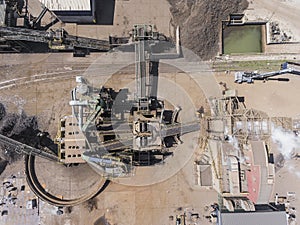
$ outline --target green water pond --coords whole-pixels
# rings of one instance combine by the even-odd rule
[[[223,32],[223,41],[224,45],[223,48],[224,54],[239,53],[258,53],[262,52],[262,29],[261,25],[246,25],[242,26],[231,26],[225,27],[225,28]]]

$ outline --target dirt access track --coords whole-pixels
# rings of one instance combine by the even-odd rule
[[[209,222],[204,216],[209,215],[208,207],[217,199],[217,193],[213,190],[199,187],[195,182],[193,162],[199,152],[197,148],[191,154],[181,157],[187,160],[178,168],[172,164],[172,173],[162,179],[158,178],[157,182],[152,181],[142,186],[137,183],[130,185],[125,182],[118,181],[111,183],[105,191],[97,197],[97,208],[90,213],[84,204],[74,207],[72,213],[61,216],[51,215],[45,207],[41,212],[44,224],[61,224],[61,220],[66,221],[71,220],[71,224],[92,224],[101,217],[105,218],[110,224],[174,224],[168,217],[183,213],[183,210],[193,211],[201,215],[201,225]],[[41,129],[49,131],[53,138],[57,130],[57,124],[62,115],[72,113],[68,104],[70,97],[70,91],[75,85],[75,76],[90,70],[95,66],[99,68],[110,68],[97,63],[97,57],[101,57],[101,54],[93,54],[83,59],[73,58],[71,53],[62,54],[20,55],[5,55],[6,63],[12,61],[10,66],[3,65],[3,72],[7,77],[0,91],[0,101],[4,103],[10,111],[24,110],[30,115],[37,115]],[[199,107],[207,104],[206,99],[195,83],[196,81],[176,68],[168,72],[163,70],[164,66],[160,66],[161,73],[166,79],[170,79],[181,86],[190,96],[192,102]],[[132,83],[134,79],[134,70],[132,73],[123,75],[122,82],[118,82],[118,79],[110,80],[113,86],[117,86],[124,82]],[[193,137],[189,142],[184,136],[186,150],[193,149],[192,143],[197,142]],[[174,89],[174,95],[180,98],[180,90]],[[56,177],[53,173],[53,177],[47,175],[48,179],[55,181]],[[4,89],[5,84],[12,85]],[[122,77],[122,72],[116,74]],[[204,74],[208,70],[204,67]],[[162,170],[163,174],[169,172]],[[214,76],[210,76],[214,82]],[[125,183],[124,186],[117,183]],[[194,91],[189,93],[190,88]],[[152,179],[151,175],[147,176]]]
[[[199,224],[209,224],[205,216],[209,215],[208,206],[217,201],[217,194],[214,190],[203,188],[195,185],[193,165],[193,160],[199,152],[190,159],[178,173],[166,180],[159,183],[141,187],[121,185],[113,182],[102,194],[97,197],[97,208],[89,212],[85,205],[76,206],[71,213],[58,216],[54,214],[44,205],[41,211],[42,224],[100,224],[107,220],[110,224],[135,224],[139,225],[164,224],[174,224],[170,216],[182,215],[184,210],[199,213],[200,217]],[[56,135],[57,123],[61,115],[72,113],[68,104],[71,89],[75,84],[74,79],[75,75],[82,75],[86,70],[101,54],[93,53],[85,58],[73,58],[71,53],[61,54],[0,55],[1,73],[0,82],[11,82],[11,88],[0,89],[0,101],[6,104],[11,112],[23,109],[29,114],[38,116],[39,124],[42,129],[51,131],[52,138]],[[230,1],[186,1],[174,1],[178,6],[178,15],[187,19],[177,21],[174,17],[172,23],[183,25],[182,38],[183,44],[191,48],[200,55],[207,59],[217,54],[218,44],[217,27],[206,27],[206,24],[217,24],[221,17],[216,14],[226,16],[231,12],[236,12],[236,8],[243,9],[244,5],[234,4]],[[228,87],[238,89],[239,94],[246,97],[247,107],[262,110],[272,116],[288,116],[295,117],[299,116],[299,98],[294,97],[299,95],[300,77],[291,76],[291,81],[287,83],[258,82],[253,85],[238,85],[233,83],[233,74],[213,74],[216,84],[221,81],[227,83]],[[167,1],[129,0],[131,1],[116,1],[115,22],[113,26],[69,26],[75,33],[95,37],[103,37],[107,38],[108,34],[121,35],[128,32],[134,23],[154,23],[159,31],[170,34],[170,22],[173,16],[169,11],[170,6]],[[276,174],[276,191],[280,194],[284,194],[288,191],[296,191],[300,189],[297,174],[290,170],[288,165]],[[272,14],[272,8],[280,4],[286,5],[297,1],[281,1],[277,0],[263,1],[257,0],[250,2],[251,12],[256,13],[256,6],[267,11],[255,14],[259,17]],[[296,17],[286,18],[286,23],[297,23],[300,18]],[[14,86],[18,77],[21,86]],[[56,77],[65,77],[58,83]],[[36,79],[45,79],[45,82],[37,82]],[[174,16],[176,12],[172,4],[174,12],[171,10]],[[299,168],[298,161],[294,168]],[[296,206],[299,210],[299,199]],[[176,74],[177,78],[181,79],[180,75]],[[209,2],[214,4],[205,6]],[[6,173],[10,173],[9,166]]]

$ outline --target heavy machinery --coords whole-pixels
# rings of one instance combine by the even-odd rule
[[[292,74],[296,75],[300,75],[300,64],[298,63],[290,62],[286,62],[281,65],[281,69],[277,71],[267,72],[263,73],[253,72],[236,72],[235,75],[235,82],[240,84],[243,83],[253,83],[255,79],[256,80],[263,80],[265,81],[270,80],[285,81],[289,81],[289,79],[287,78],[272,78],[272,77],[289,73]]]
[[[48,160],[55,161],[59,161],[58,157],[52,152],[48,149],[49,150],[44,150],[36,148],[33,147],[19,142],[3,135],[1,133],[0,136],[0,146],[6,149],[5,151],[14,151],[19,154],[21,154],[37,156],[44,158]]]
[[[58,134],[55,140],[58,145],[58,153],[54,154],[47,150],[35,148],[28,146],[4,136],[0,136],[0,142],[9,147],[9,151],[15,151],[21,154],[25,154],[25,170],[28,182],[32,190],[41,198],[51,204],[68,206],[78,204],[96,195],[107,185],[106,179],[115,178],[133,175],[134,166],[151,166],[164,163],[165,158],[172,155],[176,149],[171,147],[181,143],[180,136],[190,132],[198,131],[200,127],[199,121],[193,121],[186,123],[181,123],[179,119],[180,106],[166,107],[163,99],[159,99],[157,95],[158,85],[158,74],[159,58],[175,58],[180,57],[179,34],[178,28],[176,45],[159,42],[161,36],[152,30],[152,26],[146,25],[136,25],[133,31],[131,48],[135,56],[135,86],[134,95],[130,95],[127,89],[116,90],[104,86],[96,87],[90,84],[88,80],[81,76],[76,77],[77,87],[71,91],[71,99],[72,115],[60,119]],[[80,197],[66,199],[48,192],[42,185],[35,170],[36,166],[35,156],[42,157],[59,163],[61,167],[86,166],[77,164],[87,163],[102,176],[92,190]]]
[[[82,163],[87,162],[101,175],[111,178],[131,175],[134,166],[149,166],[164,162],[165,158],[172,154],[171,148],[174,143],[180,144],[179,135],[199,130],[199,120],[186,124],[182,124],[177,121],[180,108],[166,109],[164,101],[157,98],[159,58],[180,58],[179,33],[177,28],[177,44],[172,47],[175,52],[170,51],[170,45],[160,41],[160,35],[152,30],[152,25],[134,25],[132,40],[135,57],[135,87],[134,96],[129,98],[127,89],[122,89],[118,91],[105,87],[95,88],[83,77],[76,77],[77,87],[72,90],[70,104],[72,108],[72,116],[63,117],[56,141],[59,145],[60,159],[66,163]]]
[[[67,31],[62,28],[50,28],[61,20],[56,17],[57,16],[44,6],[37,12],[31,12],[29,2],[28,0],[7,0],[0,2],[0,52],[30,52],[65,51],[73,51],[75,56],[84,56],[90,51],[106,51],[110,50],[110,45],[108,40],[100,40],[89,38],[69,35]]]

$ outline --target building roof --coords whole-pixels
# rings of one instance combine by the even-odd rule
[[[275,182],[274,181],[274,165],[268,163],[268,158],[266,146],[264,141],[252,141],[250,142],[253,154],[253,167],[257,168],[258,177],[256,177],[253,181],[254,183],[255,179],[260,179],[258,187],[260,189],[255,189],[255,191],[257,195],[256,201],[253,201],[257,204],[261,204],[268,203],[272,195]],[[254,191],[249,188],[249,192],[252,193],[250,192]]]
[[[274,211],[270,212],[258,212],[228,213],[221,213],[221,221],[219,221],[219,225],[271,225],[287,225],[287,221],[286,212],[284,211]]]
[[[91,9],[91,0],[50,0],[39,0],[49,9],[55,11],[90,11]]]
[[[201,186],[212,186],[212,176],[211,165],[199,165],[200,169],[200,178]]]

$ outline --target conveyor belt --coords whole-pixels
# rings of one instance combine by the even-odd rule
[[[28,29],[24,28],[6,27],[0,27],[0,36],[3,40],[14,41],[25,41],[43,43],[50,43],[55,40],[56,36],[56,32],[52,31],[47,31]],[[74,36],[70,35],[63,31],[58,31],[61,36],[61,40],[56,40],[61,42],[61,44],[66,46],[66,50],[71,50],[75,48],[80,48],[96,50],[101,51],[106,51],[110,50],[110,46],[108,41]]]
[[[173,124],[164,126],[160,131],[161,138],[169,137],[170,136],[183,135],[187,133],[198,131],[200,130],[200,126],[199,121],[191,121],[193,122],[183,123],[185,124],[177,123]],[[120,140],[115,140],[106,142],[102,144],[98,147],[98,144],[97,147],[97,152],[108,152],[116,150],[123,148],[132,146],[133,138],[128,138],[130,139]],[[101,131],[102,134],[111,134],[128,133],[128,130],[111,130],[107,131]]]
[[[43,188],[38,179],[35,170],[35,157],[37,156],[42,157],[48,160],[55,161],[59,161],[57,156],[39,149],[34,148],[14,140],[3,135],[0,135],[0,144],[11,148],[15,151],[20,154],[26,154],[25,161],[25,167],[26,179],[28,184],[31,189],[38,197],[52,205],[59,206],[71,206],[80,204],[95,196],[99,193],[107,186],[109,182],[104,178],[99,177],[99,183],[91,190],[87,190],[87,194],[79,198],[69,199],[63,199],[53,195],[48,192]],[[52,175],[55,176],[55,174]]]
[[[0,144],[3,144],[11,148],[16,152],[20,154],[23,154],[37,156],[53,161],[59,161],[58,157],[52,153],[49,153],[40,149],[34,148],[32,147],[17,141],[0,134]]]
[[[164,137],[179,135],[184,135],[184,134],[200,130],[200,126],[199,121],[192,121],[194,122],[182,123],[184,124],[178,123],[172,125],[168,125],[161,130],[161,136]]]
[[[98,184],[92,189],[94,190],[89,190],[87,194],[81,197],[72,199],[65,199],[57,197],[46,191],[40,183],[36,174],[35,169],[35,156],[42,157],[54,161],[58,161],[58,157],[53,154],[26,145],[2,135],[0,135],[0,142],[4,144],[14,148],[14,150],[21,154],[22,153],[26,154],[25,161],[25,170],[27,182],[31,189],[38,197],[52,205],[59,206],[71,206],[80,204],[95,196],[104,190],[109,183],[109,181],[104,179],[105,178],[100,179]],[[162,137],[172,136],[176,135],[180,135],[191,132],[199,130],[200,126],[198,121],[188,123],[184,124],[179,124],[181,123],[166,126],[161,129],[161,133]],[[104,144],[99,148],[98,147],[97,151],[112,151],[119,148],[132,145],[132,139],[126,139],[128,140],[116,141],[111,141]]]

